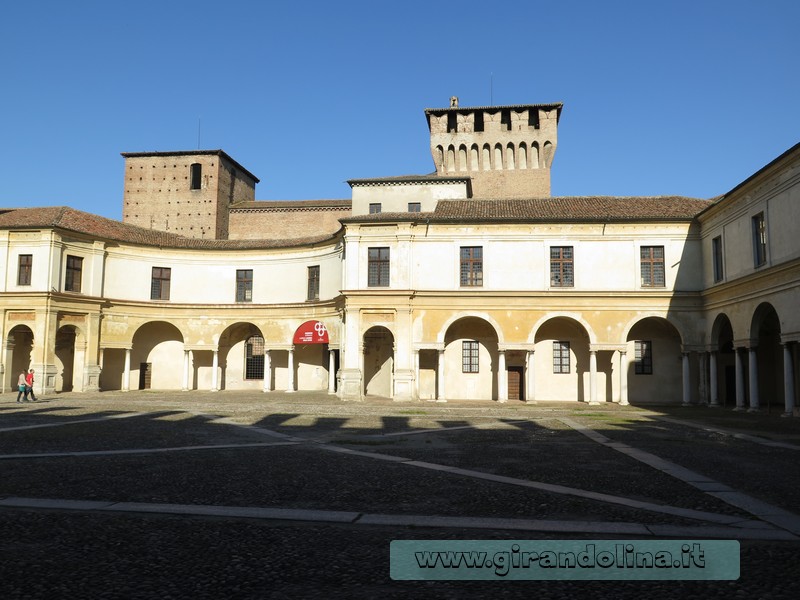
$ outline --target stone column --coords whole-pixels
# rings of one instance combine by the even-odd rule
[[[189,387],[190,356],[190,351],[185,349],[184,352],[183,378],[182,385],[182,391],[188,391]]]
[[[444,349],[437,350],[437,395],[436,402],[446,402],[445,391],[445,370]]]
[[[682,406],[689,406],[691,403],[690,370],[689,359],[689,352],[682,352]]]
[[[756,347],[752,346],[748,350],[749,389],[750,393],[750,406],[747,412],[758,412],[759,408],[758,370]]]
[[[784,416],[792,416],[794,411],[795,386],[794,383],[794,370],[792,356],[792,350],[789,342],[782,343],[783,349],[783,364],[785,407]]]
[[[718,375],[717,366],[717,353],[713,351],[709,353],[710,391],[710,407],[719,407]]]
[[[527,374],[526,397],[526,401],[531,403],[535,402],[535,350],[531,349],[527,353],[526,376]]]
[[[738,348],[734,348],[735,360],[736,399],[736,404],[735,411],[740,411],[745,409],[744,375],[741,354]]]
[[[209,391],[215,392],[219,390],[218,376],[219,358],[218,359],[219,352],[216,347],[212,352],[212,377],[211,390]]]
[[[597,358],[595,350],[590,350],[590,380],[589,382],[590,400],[589,404],[595,405],[599,403],[597,399]]]
[[[498,400],[501,404],[507,402],[508,398],[508,387],[507,380],[506,361],[505,350],[498,350]]]
[[[271,355],[271,351],[265,348],[264,357],[264,376],[262,388],[262,392],[267,392],[272,390],[272,372]]]
[[[414,378],[413,395],[413,399],[419,400],[420,396],[420,392],[419,388],[420,382],[420,350],[415,348],[414,352]]]
[[[295,390],[294,358],[294,350],[293,345],[288,351],[288,382],[286,392],[294,392]]]
[[[709,405],[708,396],[708,352],[698,352],[699,374],[699,396],[698,403],[701,405]]]
[[[328,352],[329,356],[328,365],[328,394],[335,394],[335,350],[329,348]]]
[[[627,372],[628,368],[627,358],[627,354],[625,350],[619,350],[620,383],[619,381],[620,389],[620,398],[619,402],[621,406],[629,406],[627,384],[628,376]]]
[[[126,347],[125,352],[124,369],[122,385],[122,391],[130,391],[130,383],[131,349]]]

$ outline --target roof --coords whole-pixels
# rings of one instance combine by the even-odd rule
[[[439,175],[434,173],[423,175],[407,175],[386,177],[366,178],[351,179],[346,182],[352,187],[355,185],[373,185],[407,183],[439,183],[468,182],[471,180],[470,176],[455,176]]]
[[[264,240],[260,239],[226,240],[188,238],[177,234],[139,227],[67,207],[20,208],[0,209],[0,229],[23,229],[53,228],[85,235],[93,239],[122,242],[138,245],[183,249],[197,249],[220,250],[284,248],[309,245],[333,239],[335,234],[327,234],[302,238]]]
[[[559,118],[563,107],[563,102],[556,102],[554,103],[524,104],[508,105],[484,106],[461,107],[461,106],[441,108],[428,108],[424,109],[426,117],[432,114],[442,114],[450,112],[457,112],[466,113],[478,111],[496,112],[503,110],[509,110],[518,111],[535,108],[536,109],[557,110],[557,118]]]
[[[200,156],[215,155],[223,158],[234,165],[238,170],[243,172],[257,183],[261,181],[248,170],[222,150],[217,148],[216,150],[200,150],[178,151],[160,151],[138,152],[124,152],[120,154],[126,158],[154,157],[181,156]]]
[[[308,210],[312,209],[325,208],[350,210],[353,202],[349,199],[327,199],[325,200],[295,200],[273,201],[245,201],[232,204],[229,207],[231,211],[240,210],[256,210],[287,209]]]
[[[437,222],[584,222],[690,221],[710,203],[706,200],[676,196],[642,197],[599,197],[561,197],[499,200],[493,199],[441,200],[437,204],[435,211],[427,213],[382,213],[346,218],[342,222],[382,222],[395,220]]]

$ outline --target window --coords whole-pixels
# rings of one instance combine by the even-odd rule
[[[462,342],[462,373],[479,373],[479,345],[477,341],[473,340],[466,340]]]
[[[381,213],[381,203],[370,203],[369,206],[369,213],[372,214],[376,214]]]
[[[553,341],[553,374],[570,374],[570,343],[567,341]]]
[[[18,285],[31,285],[32,265],[32,254],[25,254],[23,255],[19,255],[18,276]]]
[[[368,287],[384,287],[389,286],[390,272],[389,267],[390,263],[389,252],[389,248],[368,248]]]
[[[753,240],[754,250],[754,263],[756,267],[763,266],[766,262],[767,258],[766,231],[764,213],[762,212],[752,217]]]
[[[714,283],[722,281],[724,276],[723,267],[722,240],[721,235],[712,239],[712,250],[713,272]]]
[[[253,335],[246,340],[245,347],[245,380],[264,380],[264,362],[265,346],[263,337],[259,335]]]
[[[409,202],[408,205],[408,212],[417,212],[415,213],[421,212],[421,203],[419,202]]]
[[[482,247],[461,247],[460,252],[460,286],[482,286],[483,280],[482,257]]]
[[[171,268],[152,267],[151,292],[151,300],[169,300],[170,292]]]
[[[563,247],[550,247],[550,284],[554,287],[573,287],[574,281],[573,247],[569,246]]]
[[[652,341],[635,341],[635,374],[653,374],[652,349]]]
[[[641,270],[641,285],[644,287],[665,287],[664,246],[643,246],[640,248]]]
[[[81,290],[82,266],[83,258],[68,255],[66,261],[66,267],[64,285],[64,290],[71,292],[80,292]]]
[[[307,300],[319,300],[319,290],[320,270],[319,266],[310,266],[308,269],[307,296]]]
[[[197,190],[201,189],[202,173],[202,165],[198,163],[194,163],[190,165],[190,190]]]
[[[252,302],[253,271],[248,269],[249,270],[236,270],[236,302]]]

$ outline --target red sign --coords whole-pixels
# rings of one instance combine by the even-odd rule
[[[304,322],[296,331],[293,340],[293,344],[324,344],[329,343],[329,338],[327,329],[324,324],[315,320]]]

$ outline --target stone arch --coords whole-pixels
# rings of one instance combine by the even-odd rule
[[[477,144],[472,144],[470,151],[470,160],[469,171],[476,171],[480,170],[480,157],[479,148]]]
[[[756,307],[752,317],[750,333],[751,347],[755,348],[756,369],[758,401],[757,406],[764,405],[769,409],[774,405],[784,406],[783,369],[783,350],[781,344],[781,322],[777,311],[771,303],[763,302]],[[748,360],[752,359],[754,354],[750,353]],[[748,372],[752,373],[754,369],[750,368]],[[751,407],[755,404],[751,400]],[[750,383],[751,389],[754,383]]]
[[[721,313],[716,316],[712,325],[710,336],[710,348],[716,362],[717,382],[717,399],[722,406],[735,405],[735,354],[733,342],[735,338],[731,321],[727,314]]]
[[[440,145],[436,145],[435,158],[438,172],[443,172],[445,169],[445,164],[444,159],[445,161],[444,148]]]
[[[131,389],[181,389],[184,366],[184,336],[178,327],[167,321],[156,320],[147,322],[138,327],[132,338],[131,359]]]
[[[671,314],[667,317],[663,313],[653,312],[644,312],[638,314],[628,321],[623,330],[622,341],[627,341],[631,330],[637,323],[646,318],[651,318],[662,319],[668,322],[676,331],[679,337],[681,344],[686,344],[686,328],[682,321]]]
[[[482,152],[482,168],[485,172],[491,170],[492,155],[490,146],[488,143],[483,145]]]
[[[532,169],[536,169],[540,168],[540,155],[539,146],[538,142],[532,142],[530,146],[530,159],[529,161]]]
[[[23,324],[19,324],[12,327],[7,334],[6,339],[5,382],[9,389],[15,390],[17,386],[17,381],[20,374],[23,371],[27,372],[31,367],[33,356],[34,335],[32,329],[27,325]]]
[[[218,381],[220,390],[231,389],[261,389],[264,383],[264,377],[272,377],[272,369],[268,373],[265,367],[265,342],[263,334],[260,328],[251,322],[241,321],[229,325],[219,334],[218,349]],[[210,386],[212,378],[212,372],[204,373],[209,365],[201,364],[196,366],[197,387],[206,388]]]
[[[447,154],[445,166],[446,167],[446,171],[450,172],[455,171],[456,167],[456,160],[455,149],[453,145],[449,145],[447,150]]]
[[[509,142],[506,147],[506,161],[505,166],[507,170],[515,170],[516,155],[514,143]]]
[[[466,312],[460,312],[450,317],[444,324],[438,333],[436,339],[438,345],[444,344],[446,334],[450,326],[455,322],[461,319],[469,317],[474,317],[486,321],[491,325],[500,344],[505,342],[502,329],[497,321],[487,313],[472,311]]]
[[[495,170],[502,170],[504,165],[503,162],[503,148],[501,144],[497,143],[494,148],[493,166]]]
[[[518,161],[519,165],[519,169],[528,169],[528,156],[527,145],[523,141],[519,146]]]
[[[363,333],[363,351],[364,395],[371,395],[387,397],[393,397],[394,353],[394,334],[385,326],[372,326]]]
[[[591,333],[584,323],[573,316],[559,315],[550,315],[536,325],[534,340],[534,378],[536,382],[536,399],[548,400],[589,401],[590,379],[590,347]]]
[[[671,321],[662,316],[641,316],[628,328],[625,338],[628,369],[625,375],[630,403],[648,403],[681,402],[683,381],[682,370],[682,338],[679,330]]]
[[[541,326],[548,321],[554,318],[564,318],[573,320],[580,324],[586,332],[590,343],[593,344],[597,343],[597,339],[592,327],[583,317],[582,315],[578,313],[554,311],[549,313],[538,320],[531,329],[530,333],[528,337],[528,342],[534,342],[538,331]]]
[[[491,400],[498,399],[499,382],[498,377],[498,336],[494,325],[483,318],[476,316],[463,316],[450,322],[445,329],[443,338],[444,386],[446,399],[468,399]]]
[[[458,155],[458,170],[463,172],[468,170],[468,166],[467,159],[468,161],[467,149],[466,145],[463,144],[459,146]]]

